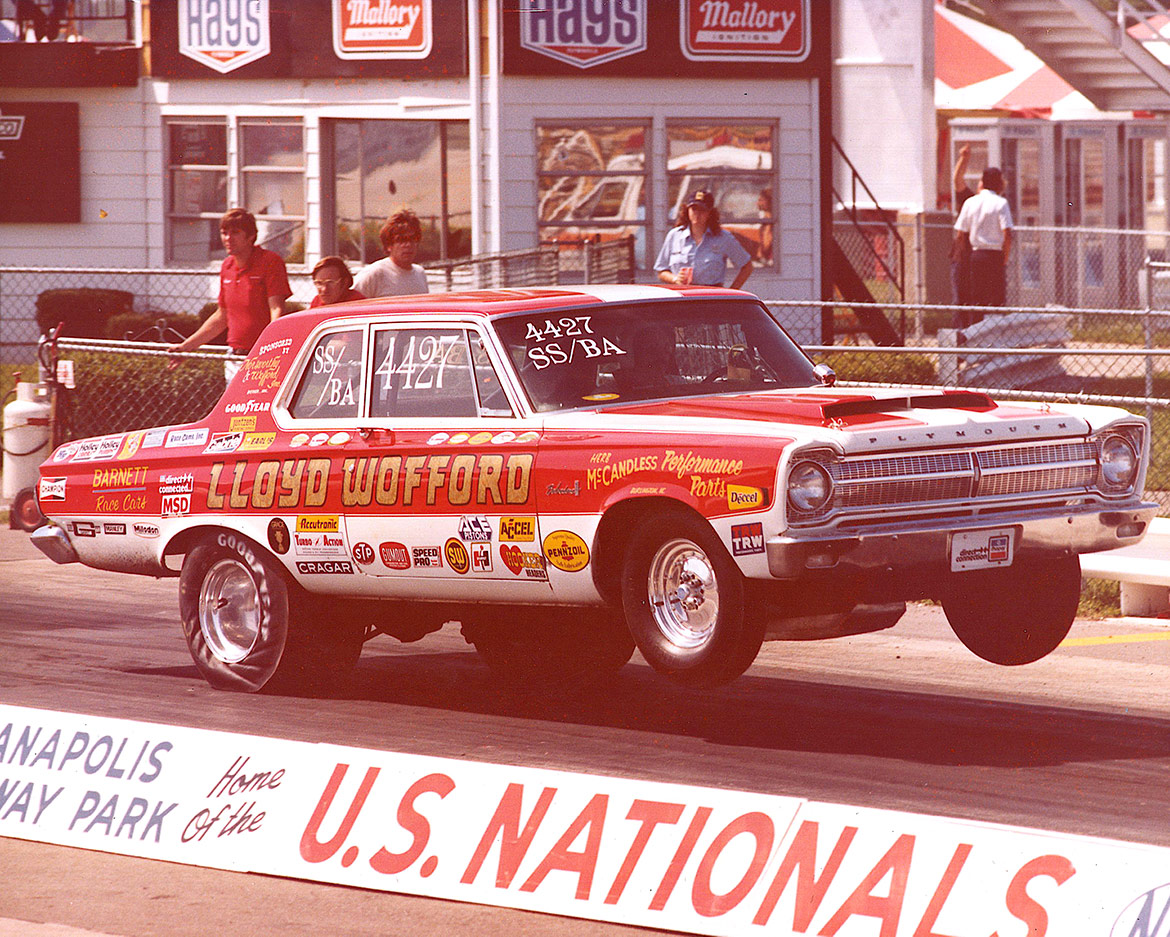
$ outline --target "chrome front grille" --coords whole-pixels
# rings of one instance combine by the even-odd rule
[[[1083,494],[1095,488],[1098,476],[1098,449],[1094,439],[993,446],[989,448],[836,459],[822,452],[819,459],[833,479],[833,494],[825,508],[813,515],[792,514],[795,523],[819,523],[836,514],[856,515],[871,512],[889,516],[894,508],[954,510],[957,502],[972,511],[985,511],[991,499],[1045,498]]]

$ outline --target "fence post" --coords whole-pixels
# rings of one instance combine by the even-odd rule
[[[1143,262],[1146,283],[1144,313],[1142,318],[1144,347],[1148,350],[1153,348],[1152,312],[1154,297],[1154,269],[1148,254]],[[1148,355],[1145,359],[1145,394],[1147,401],[1153,398],[1154,382],[1154,370],[1153,357]],[[1152,404],[1146,403],[1146,418],[1152,421]]]
[[[587,236],[584,240],[583,245],[583,283],[588,284],[592,282],[591,275],[592,277],[593,253],[591,239]]]

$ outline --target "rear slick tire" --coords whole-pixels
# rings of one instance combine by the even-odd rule
[[[999,665],[1016,666],[1034,662],[1050,654],[1066,637],[1075,618],[1081,591],[1080,557],[1072,555],[1046,559],[1021,561],[1005,569],[978,570],[954,574],[941,603],[953,631],[962,643],[980,658]]]
[[[187,554],[180,575],[179,605],[185,636],[196,667],[211,686],[229,691],[308,693],[330,688],[354,666],[360,654],[365,626],[358,622],[334,622],[325,613],[324,604],[290,581],[282,566],[256,544],[239,534],[223,532],[207,537]]]

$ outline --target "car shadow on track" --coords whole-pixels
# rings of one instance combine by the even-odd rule
[[[580,697],[566,701],[539,700],[507,691],[473,655],[456,653],[415,654],[364,657],[346,685],[339,688],[332,698],[525,718],[555,724],[602,727],[699,739],[717,745],[763,750],[855,755],[947,766],[1028,767],[1114,760],[1170,758],[1170,719],[1115,715],[1068,707],[973,699],[931,693],[864,688],[777,676],[744,675],[728,686],[701,691],[675,685],[639,662],[629,664],[607,683]]]

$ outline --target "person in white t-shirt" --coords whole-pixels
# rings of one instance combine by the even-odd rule
[[[976,306],[1004,306],[1006,299],[1006,269],[1011,246],[1013,225],[1009,204],[1002,194],[1005,188],[1002,172],[998,167],[990,167],[984,170],[978,192],[964,202],[954,226],[957,244],[967,241],[970,247],[970,302]],[[972,315],[972,321],[979,321],[982,315]]]
[[[420,220],[411,210],[403,209],[391,216],[380,230],[380,238],[388,256],[365,267],[354,276],[353,288],[369,298],[427,293],[428,285],[424,268],[414,263],[422,233]]]

